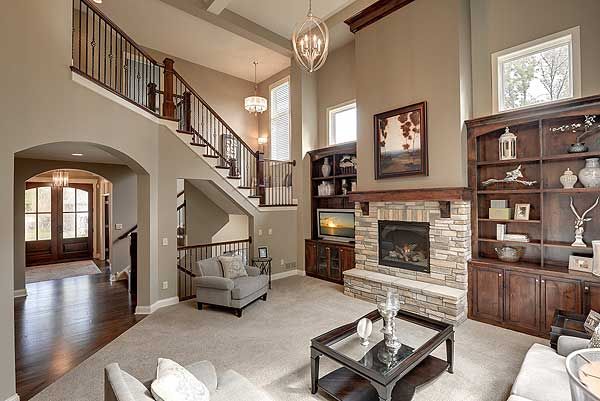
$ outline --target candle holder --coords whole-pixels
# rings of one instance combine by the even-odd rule
[[[400,302],[397,294],[390,291],[388,291],[385,301],[378,303],[378,310],[384,321],[384,325],[381,331],[384,335],[385,344],[387,348],[393,352],[397,352],[402,345],[396,334],[395,317],[400,308]]]

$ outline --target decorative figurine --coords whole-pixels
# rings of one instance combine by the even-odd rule
[[[487,186],[496,183],[509,183],[514,182],[529,186],[533,185],[538,182],[536,181],[520,180],[524,177],[521,171],[521,164],[516,169],[506,172],[506,177],[502,179],[497,179],[493,178],[482,182],[482,186]]]
[[[346,179],[342,179],[341,187],[342,189],[342,193],[343,195],[347,195],[348,191],[348,186],[347,181]]]
[[[600,195],[593,205],[580,215],[575,208],[572,197],[570,197],[570,205],[571,209],[576,216],[575,225],[575,241],[570,246],[577,247],[587,247],[586,243],[583,241],[584,227],[584,223],[592,220],[592,218],[586,218],[586,215],[596,207],[600,202]]]
[[[331,172],[331,166],[329,162],[329,160],[326,156],[324,159],[323,165],[321,167],[322,176],[325,177],[329,177],[329,176]]]
[[[560,182],[563,186],[563,188],[568,189],[572,189],[577,182],[578,181],[578,177],[568,168],[567,169],[560,178]]]
[[[367,318],[363,318],[358,322],[357,329],[357,333],[358,335],[361,339],[361,345],[364,346],[368,346],[369,342],[369,337],[371,334],[373,325],[371,320]]]
[[[517,158],[516,147],[516,143],[517,137],[515,134],[511,133],[508,127],[505,128],[505,133],[500,136],[499,141],[499,160],[512,160]]]
[[[581,123],[576,123],[568,124],[557,127],[551,129],[551,132],[558,133],[570,132],[575,133],[582,132],[576,135],[576,143],[572,144],[568,150],[569,153],[578,153],[587,152],[589,149],[582,140],[586,137],[596,133],[600,132],[600,124],[594,126],[596,123],[596,116],[589,115],[585,115],[583,124]]]

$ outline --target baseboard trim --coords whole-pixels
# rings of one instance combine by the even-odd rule
[[[20,401],[20,398],[18,394],[14,394],[14,395],[5,400],[6,401]]]
[[[271,278],[273,280],[277,280],[293,276],[299,275],[300,276],[304,276],[306,271],[302,270],[294,269],[296,270],[291,270],[273,274]]]
[[[14,298],[26,297],[27,295],[27,289],[17,289],[19,290],[14,290]]]
[[[169,298],[163,299],[156,302],[149,306],[137,306],[136,309],[135,314],[142,315],[148,315],[153,313],[159,309],[165,307],[173,305],[179,303],[179,298],[176,296]]]

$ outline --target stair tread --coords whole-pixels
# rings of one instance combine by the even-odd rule
[[[214,167],[218,169],[229,170],[230,168],[226,166],[218,166],[220,165]]]
[[[182,130],[178,129],[177,132],[180,133],[185,134],[192,135],[195,133],[191,131]]]
[[[241,176],[227,176],[228,179],[241,179]]]
[[[203,157],[212,158],[219,158],[219,156],[215,155],[209,155],[206,154],[202,155]]]
[[[248,198],[261,198],[261,196],[259,195],[249,195]]]
[[[188,143],[192,146],[205,147],[207,146],[205,144],[195,143]]]

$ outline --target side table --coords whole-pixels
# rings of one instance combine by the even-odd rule
[[[560,310],[556,310],[551,328],[550,337],[550,344],[552,348],[556,350],[558,339],[561,335],[565,335],[583,338],[590,339],[591,335],[584,330],[584,323],[586,319],[586,315],[579,314]]]
[[[273,288],[272,287],[271,282],[272,260],[272,257],[262,258],[255,257],[252,260],[254,266],[260,269],[261,274],[268,274],[269,278],[269,289]]]

